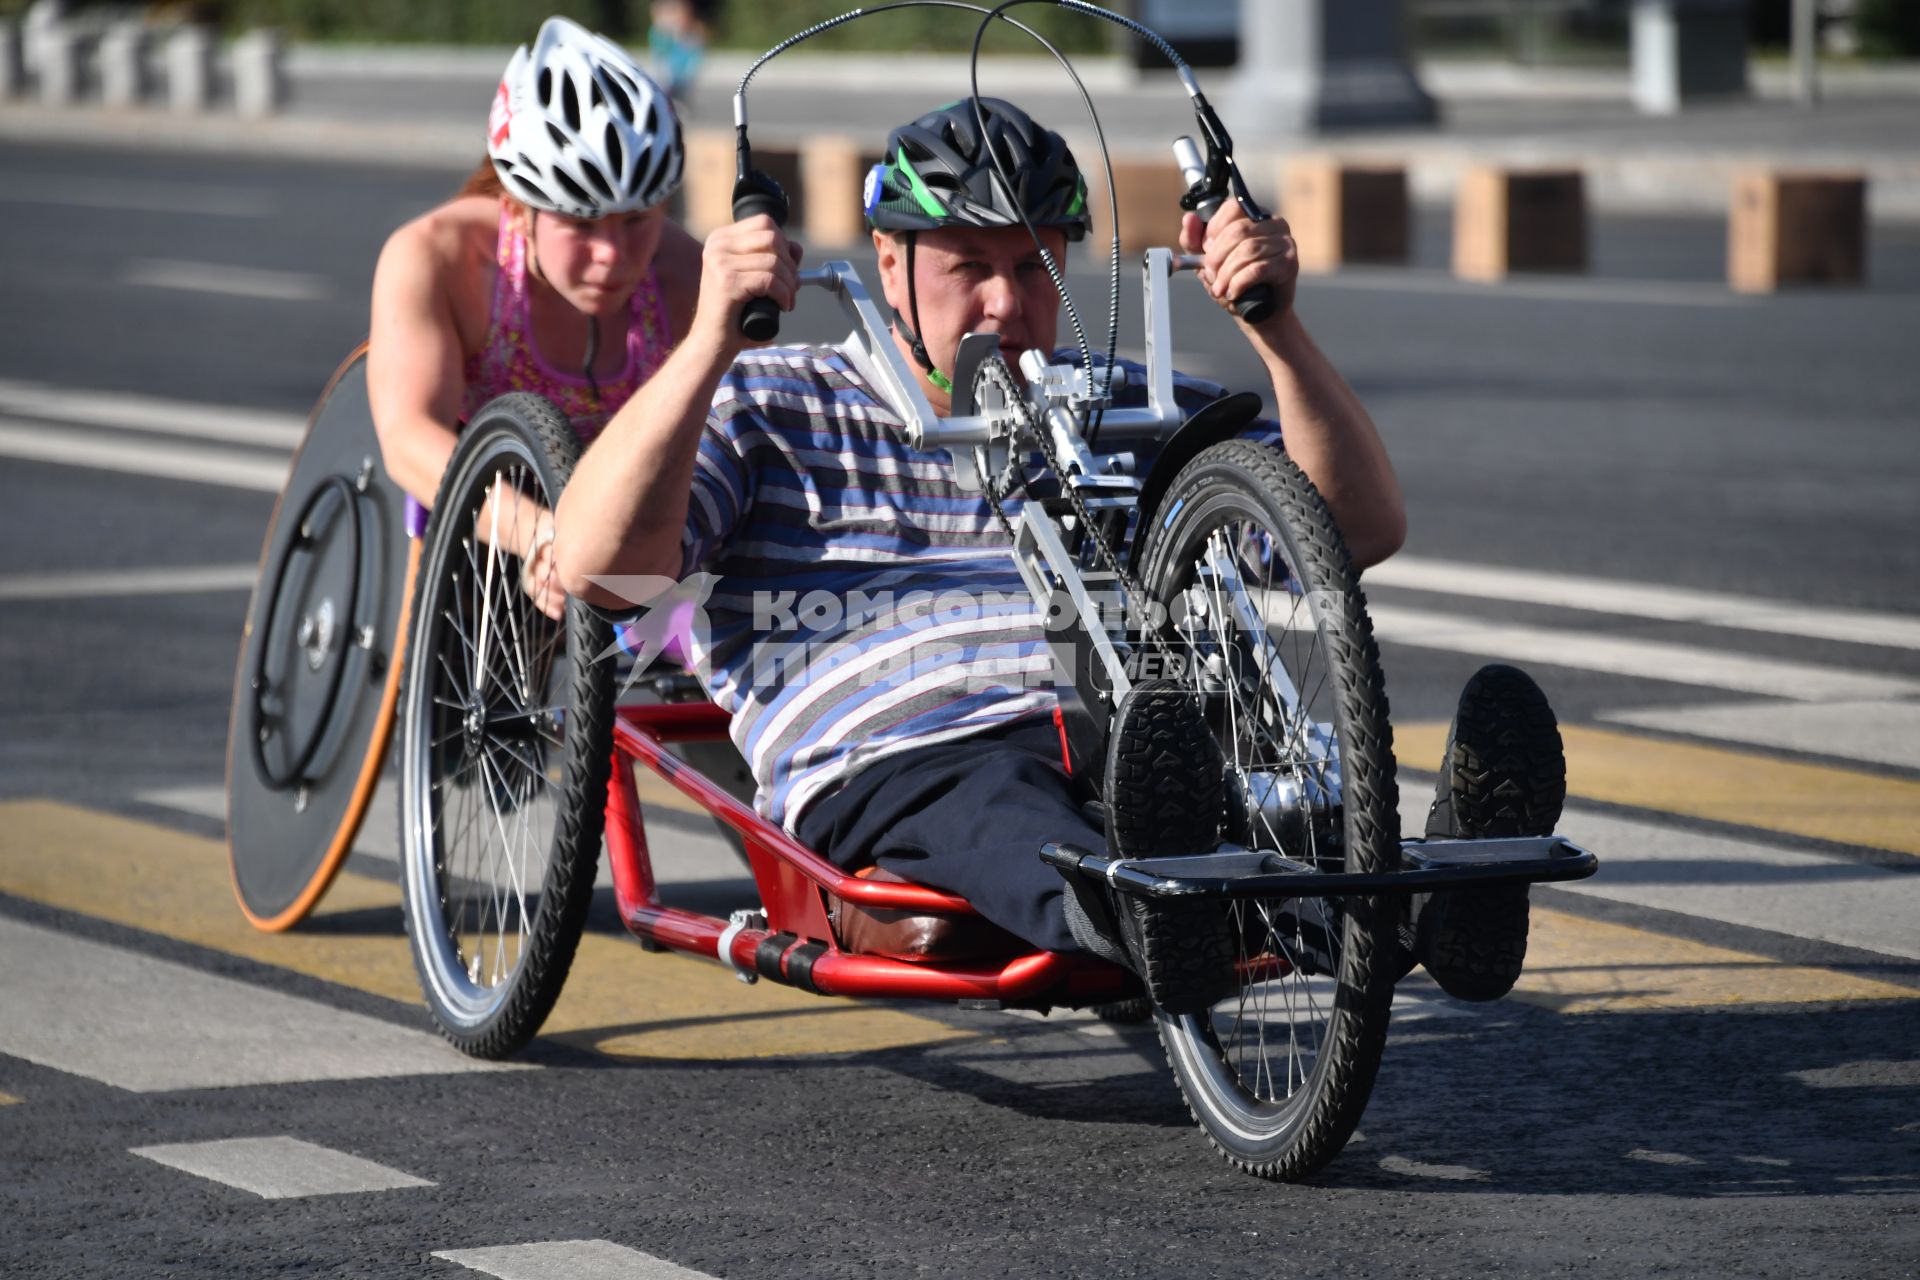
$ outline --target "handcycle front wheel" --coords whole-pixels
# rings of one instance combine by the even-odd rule
[[[1384,681],[1356,575],[1329,512],[1302,472],[1278,449],[1247,441],[1228,441],[1205,450],[1179,473],[1143,549],[1144,587],[1165,613],[1163,658],[1198,696],[1228,769],[1228,839],[1325,871],[1378,872],[1398,867],[1397,807]],[[1392,992],[1395,930],[1381,898],[1235,900],[1230,909],[1237,945],[1238,989],[1203,1013],[1177,1016],[1155,1011],[1163,1044],[1189,1109],[1217,1148],[1235,1165],[1262,1176],[1291,1180],[1312,1174],[1343,1148],[1365,1108],[1384,1046]]]
[[[489,402],[467,425],[443,475],[421,553],[402,701],[399,771],[403,901],[412,953],[428,1007],[443,1034],[464,1052],[489,1059],[508,1055],[534,1036],[556,1001],[575,953],[594,886],[611,749],[613,669],[603,656],[612,643],[612,628],[585,604],[570,600],[560,623],[540,612],[522,581],[522,563],[513,551],[532,542],[532,524],[551,513],[578,457],[578,442],[564,416],[538,395],[512,394]]]

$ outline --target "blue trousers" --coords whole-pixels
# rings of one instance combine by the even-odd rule
[[[982,735],[902,753],[862,770],[804,811],[795,834],[803,843],[848,871],[875,864],[913,881],[966,897],[987,920],[1040,948],[1055,951],[1080,951],[1068,930],[1060,901],[1064,885],[1058,872],[1038,859],[1041,844],[1057,840],[1104,853],[1105,837],[1083,810],[1084,795],[1062,766],[1059,731],[1051,720],[1032,719]]]

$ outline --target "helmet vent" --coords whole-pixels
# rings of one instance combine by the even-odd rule
[[[561,79],[561,106],[568,128],[576,132],[580,129],[581,110],[577,92],[570,77]]]
[[[604,132],[604,148],[616,173],[624,171],[627,163],[617,127],[609,121]]]
[[[577,205],[592,206],[596,204],[595,198],[564,172],[556,169],[553,174],[554,179],[563,187]],[[612,196],[609,190],[608,197]]]
[[[624,121],[631,122],[636,116],[631,94],[616,78],[609,76],[606,80],[607,100],[610,107]]]
[[[543,105],[550,105],[553,99],[552,88],[553,75],[550,69],[542,69],[539,73],[537,84],[537,96]]]
[[[555,147],[563,151],[570,145],[568,137],[551,121],[545,122],[548,134]]]

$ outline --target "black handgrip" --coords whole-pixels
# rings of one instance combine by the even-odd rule
[[[1258,326],[1271,317],[1275,310],[1277,303],[1272,286],[1261,282],[1250,288],[1233,301],[1234,312],[1241,320],[1250,325]]]
[[[739,221],[764,214],[772,217],[778,225],[784,226],[789,214],[788,201],[778,183],[763,171],[755,169],[739,178],[734,189],[732,210],[735,220]],[[771,298],[759,297],[748,300],[742,307],[738,322],[738,331],[752,342],[767,343],[777,338],[780,326],[780,308]]]

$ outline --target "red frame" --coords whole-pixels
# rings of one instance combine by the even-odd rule
[[[715,958],[744,973],[754,973],[829,995],[999,1002],[1009,1006],[1083,1005],[1137,994],[1137,982],[1121,968],[1092,957],[1031,950],[994,962],[913,961],[840,951],[827,918],[827,894],[867,907],[936,915],[975,916],[975,908],[959,896],[916,884],[880,882],[852,876],[820,857],[665,749],[666,742],[719,740],[727,736],[729,717],[724,710],[705,701],[618,707],[605,815],[607,848],[621,919],[637,938],[669,949]],[[642,811],[632,766],[643,764],[742,836],[767,919],[767,928],[732,928],[726,920],[661,904],[652,872]],[[764,944],[780,938],[777,963],[759,956]]]

